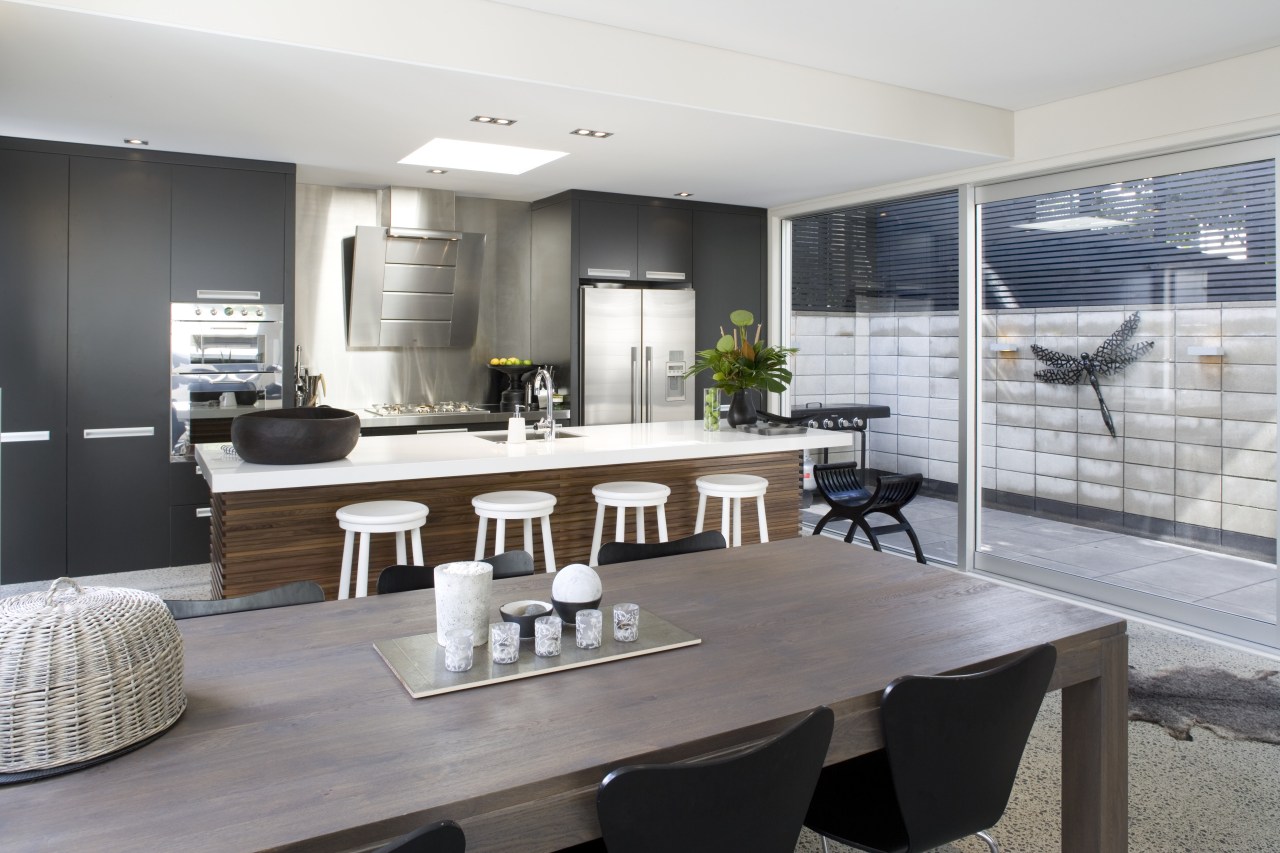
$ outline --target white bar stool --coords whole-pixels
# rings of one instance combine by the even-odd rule
[[[491,553],[500,554],[504,552],[505,522],[509,519],[523,519],[524,535],[524,550],[533,555],[532,519],[540,518],[546,568],[550,574],[556,571],[551,530],[549,520],[557,501],[555,496],[545,492],[513,490],[484,493],[473,498],[471,502],[476,513],[480,518],[474,559],[481,560],[486,553],[485,547],[488,519],[496,519],[495,546]]]
[[[637,542],[645,543],[644,507],[655,507],[657,511],[658,534],[660,543],[668,541],[665,513],[665,504],[671,492],[669,487],[657,483],[638,481],[615,481],[596,485],[591,489],[598,505],[589,564],[597,567],[599,553],[602,543],[603,528],[607,507],[614,507],[617,511],[615,541],[625,541],[625,517],[627,509],[634,507],[636,511]]]
[[[338,597],[343,600],[349,597],[354,539],[356,534],[360,533],[358,567],[355,597],[367,596],[370,541],[371,533],[396,533],[397,564],[406,564],[405,532],[412,531],[413,565],[424,565],[420,531],[426,521],[429,511],[427,506],[417,502],[396,500],[385,500],[358,503],[345,506],[339,509],[336,514],[340,527],[346,531]]]
[[[701,533],[703,529],[707,497],[717,497],[722,499],[722,534],[731,547],[740,547],[742,526],[741,515],[741,503],[743,498],[756,497],[761,543],[769,542],[764,498],[768,485],[767,479],[758,476],[742,474],[719,474],[700,477],[695,481],[699,492],[699,503],[695,529],[695,533]],[[733,511],[732,529],[730,525],[730,503]]]

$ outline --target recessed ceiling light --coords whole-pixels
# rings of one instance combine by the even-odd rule
[[[1115,227],[1130,226],[1129,222],[1113,219],[1089,216],[1073,217],[1018,224],[1013,225],[1014,228],[1055,232],[1064,232],[1090,230],[1098,230]]]
[[[516,120],[512,119],[487,116],[482,115],[478,115],[469,119],[473,122],[503,126],[509,126],[515,124]]]
[[[517,175],[565,156],[568,152],[555,151],[441,138],[436,138],[399,161],[403,164]]]
[[[674,194],[677,197],[690,197],[694,194],[690,192],[685,192],[681,191],[683,192],[678,192]]]
[[[588,137],[593,138],[606,138],[612,136],[613,132],[608,132],[583,128],[578,128],[571,131],[571,135]]]
[[[428,169],[428,174],[446,174],[448,170],[436,168]]]
[[[147,140],[136,138],[124,138],[123,142],[130,145],[149,145],[149,142]]]

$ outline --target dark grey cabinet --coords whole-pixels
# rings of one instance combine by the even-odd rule
[[[577,219],[578,261],[578,279],[689,283],[692,260],[692,213],[690,209],[664,205],[585,200],[578,201]]]
[[[662,206],[640,206],[637,210],[637,253],[638,279],[650,282],[690,283],[693,258],[692,210]]]
[[[167,565],[169,554],[168,412],[169,394],[170,166],[163,164],[75,156],[71,161],[68,242],[67,482],[69,538],[66,570],[72,575],[97,574]]]
[[[751,312],[758,322],[765,322],[767,311],[767,259],[766,220],[764,212],[740,213],[715,210],[695,210],[693,214],[693,275],[696,297],[696,341],[699,349],[711,348],[720,337],[720,327],[728,329],[730,312],[743,308]],[[698,395],[712,384],[709,374],[705,372],[697,376]]]
[[[579,248],[578,278],[617,280],[632,280],[637,278],[637,209],[635,205],[584,200],[580,203],[577,220],[577,229]]]
[[[0,583],[19,583],[58,577],[65,571],[67,540],[66,491],[67,241],[69,158],[62,154],[0,149],[0,272],[5,304],[0,313],[0,389],[3,393],[3,410],[0,414]]]
[[[293,203],[294,180],[281,172],[180,165],[172,167],[172,301],[181,302],[204,300],[276,303],[285,302],[286,244],[291,244],[289,209]]]

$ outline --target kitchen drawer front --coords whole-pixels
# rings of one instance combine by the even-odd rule
[[[211,521],[209,503],[201,504],[174,506],[170,508],[170,545],[169,564],[173,566],[183,566],[210,562]]]

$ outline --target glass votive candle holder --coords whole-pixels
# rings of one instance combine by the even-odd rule
[[[534,626],[535,655],[543,657],[558,656],[561,652],[562,621],[558,615],[548,615],[536,618]]]
[[[585,609],[577,612],[575,619],[576,644],[578,648],[589,649],[599,648],[602,640],[602,612],[597,609]]]
[[[445,632],[445,669],[452,672],[464,672],[470,670],[473,664],[473,632],[468,629],[452,629]]]
[[[520,649],[519,624],[505,621],[491,624],[489,640],[491,659],[495,664],[510,664],[518,661]]]
[[[615,641],[624,642],[636,642],[638,638],[639,608],[636,603],[621,603],[615,605],[613,609],[613,636]]]

